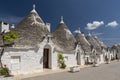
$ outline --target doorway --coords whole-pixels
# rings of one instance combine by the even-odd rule
[[[80,55],[81,54],[77,53],[77,65],[80,65]]]
[[[49,49],[45,48],[44,47],[43,58],[43,68],[49,68]]]

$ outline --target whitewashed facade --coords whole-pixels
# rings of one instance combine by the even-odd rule
[[[49,59],[48,64],[47,64],[49,69],[56,69],[58,65],[57,62],[58,58],[57,60],[57,52],[54,51],[54,45],[50,39],[49,43],[48,44],[47,39],[44,39],[42,43],[39,44],[39,46],[38,50],[35,51],[34,49],[24,49],[26,48],[22,49],[19,48],[15,49],[17,48],[12,48],[10,52],[10,49],[7,53],[6,51],[2,57],[2,61],[3,65],[7,65],[7,66],[11,71],[14,74],[29,73],[43,71],[43,62],[44,56],[43,58],[44,53],[44,49],[49,49],[48,55]]]

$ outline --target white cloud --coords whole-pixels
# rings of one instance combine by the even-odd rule
[[[93,23],[88,23],[86,28],[85,29],[89,30],[93,30],[105,24],[104,23],[103,21],[93,21]]]
[[[92,35],[96,36],[104,34],[102,33],[96,33],[92,32]]]
[[[113,22],[109,22],[106,26],[115,27],[119,25],[117,22],[118,21],[111,21]]]

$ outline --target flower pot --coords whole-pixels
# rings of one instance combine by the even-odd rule
[[[98,67],[100,65],[98,64],[93,64],[93,67]]]
[[[79,72],[80,71],[80,67],[78,66],[72,66],[74,67],[70,67],[70,71],[73,72]]]

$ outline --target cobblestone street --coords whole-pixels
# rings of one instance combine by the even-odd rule
[[[57,73],[45,75],[28,78],[24,79],[21,80],[120,80],[120,62],[116,61],[117,62],[113,62],[109,64],[103,64],[98,67],[93,67],[83,68],[79,71],[81,72],[72,73],[68,71],[64,72]]]

